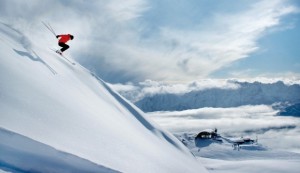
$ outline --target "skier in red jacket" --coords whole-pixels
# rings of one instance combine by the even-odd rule
[[[73,40],[74,38],[74,36],[70,34],[66,34],[62,35],[58,35],[55,37],[59,39],[58,44],[61,48],[62,47],[61,49],[56,51],[58,53],[59,53],[61,56],[63,52],[69,48],[69,47],[70,46],[65,43],[69,41],[69,40]]]

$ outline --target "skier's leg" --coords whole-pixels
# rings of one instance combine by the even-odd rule
[[[69,48],[69,45],[68,45],[64,43],[59,43],[59,46],[63,47],[59,50],[61,50],[61,52],[63,52]]]

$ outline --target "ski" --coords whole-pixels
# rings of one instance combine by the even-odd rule
[[[60,55],[62,57],[67,61],[73,65],[77,65],[75,64],[77,63],[73,62],[63,55],[58,53],[57,52],[57,50],[50,48],[48,49],[50,49],[56,53]]]
[[[73,62],[63,55],[61,55],[63,58],[73,65],[77,65],[75,64],[77,63]]]

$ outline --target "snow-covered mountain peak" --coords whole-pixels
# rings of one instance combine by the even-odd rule
[[[19,31],[7,25],[0,22],[0,133],[7,134],[6,130],[52,147],[60,151],[74,155],[99,165],[107,167],[113,170],[124,172],[206,172],[206,170],[174,136],[160,128],[144,116],[143,112],[115,92],[103,81],[78,64],[72,65],[47,47],[41,45],[37,42],[31,41]],[[25,169],[22,164],[16,164],[13,160],[3,160],[8,164],[10,162],[21,169]],[[6,148],[1,144],[2,149],[20,146],[13,143]],[[0,135],[4,139],[0,141],[7,141],[7,135]],[[38,167],[25,168],[41,171]],[[32,146],[32,153],[36,150]]]

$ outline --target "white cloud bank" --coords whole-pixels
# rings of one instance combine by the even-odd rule
[[[159,8],[165,9],[156,17],[149,19],[147,14],[160,5],[160,1],[141,0],[79,1],[59,1],[45,0],[41,2],[36,0],[24,1],[13,0],[7,1],[0,1],[0,20],[19,28],[42,47],[53,47],[56,43],[56,39],[40,24],[42,20],[49,22],[58,33],[72,33],[76,38],[70,43],[74,57],[96,72],[104,79],[112,82],[141,81],[146,79],[163,80],[176,80],[187,81],[207,77],[212,73],[240,59],[248,57],[252,53],[258,50],[257,40],[266,34],[268,29],[280,25],[280,20],[286,15],[298,12],[298,9],[286,0],[260,1],[252,1],[250,6],[241,11],[229,12],[218,12],[202,17],[209,21],[204,24],[196,20],[197,15],[192,15],[184,18],[175,11],[170,11],[167,6],[176,6],[173,1]],[[180,5],[187,13],[193,5],[188,1],[180,1]],[[182,21],[194,21],[186,27],[182,27]],[[164,16],[166,21],[159,21],[160,15]],[[204,7],[199,6],[197,10],[202,11]],[[183,19],[177,21],[177,17]],[[151,29],[150,25],[155,27]]]
[[[276,82],[281,81],[286,85],[291,85],[296,84],[300,85],[300,78],[267,78],[260,77],[256,78],[234,79],[204,79],[195,81],[187,82],[161,82],[149,80],[145,80],[144,82],[135,83],[117,84],[110,84],[110,86],[131,101],[135,102],[145,97],[154,95],[159,94],[167,94],[165,93],[174,94],[183,94],[188,93],[194,91],[199,91],[207,89],[216,88],[227,90],[231,90],[240,89],[240,82],[247,82],[251,83],[258,82],[265,84],[271,84]]]
[[[300,121],[298,117],[290,117],[278,116],[276,115],[277,111],[270,106],[264,105],[260,105],[256,106],[244,106],[233,108],[205,108],[174,112],[161,112],[147,113],[152,119],[163,127],[174,133],[192,133],[196,134],[204,129],[208,129],[217,128],[219,133],[222,135],[230,135],[238,137],[243,136],[249,136],[254,139],[258,136],[259,143],[274,149],[286,149],[295,151],[299,150],[300,144],[299,131],[300,133]]]

